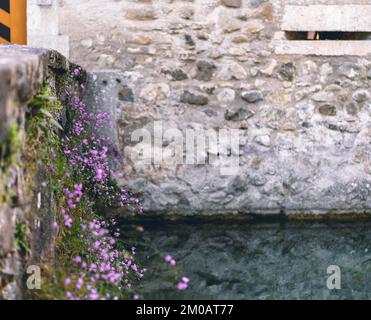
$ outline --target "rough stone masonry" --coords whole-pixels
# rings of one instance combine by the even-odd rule
[[[42,186],[46,179],[46,170],[52,170],[45,166],[40,157],[42,144],[39,139],[30,152],[30,139],[38,139],[32,135],[27,127],[26,120],[30,113],[29,103],[46,84],[53,95],[49,99],[56,97],[63,100],[66,90],[66,80],[73,67],[62,55],[55,51],[39,49],[34,49],[23,46],[1,45],[0,50],[0,78],[1,82],[0,91],[0,300],[4,299],[9,300],[24,298],[25,283],[25,276],[27,268],[32,265],[40,265],[54,257],[56,232],[51,225],[57,214],[57,208],[54,188]],[[64,110],[60,110],[61,122],[64,127],[67,118]]]
[[[236,213],[251,214],[360,214],[371,213],[371,104],[370,95],[371,63],[369,30],[359,30],[352,24],[354,32],[361,31],[366,38],[358,41],[290,41],[282,28],[282,21],[286,5],[351,5],[352,11],[362,13],[369,1],[239,0],[169,0],[113,1],[85,0],[78,1],[64,0],[61,9],[60,34],[69,36],[71,59],[91,70],[118,69],[118,72],[97,72],[90,78],[96,92],[89,94],[89,101],[94,109],[94,101],[109,111],[115,124],[112,133],[119,143],[126,174],[126,180],[134,189],[142,191],[146,214],[208,215]],[[221,176],[218,168],[208,165],[170,165],[159,167],[132,161],[130,156],[137,143],[131,141],[131,135],[136,129],[145,128],[152,130],[154,121],[163,120],[164,126],[182,130],[196,128],[230,128],[241,129],[243,133],[240,140],[240,172],[234,176]],[[300,46],[300,55],[287,54],[275,45],[285,41],[288,53],[293,53],[295,46]],[[350,48],[355,55],[343,55],[339,55],[340,48]],[[166,148],[174,145],[175,141],[164,141]],[[344,27],[351,22],[344,21]]]

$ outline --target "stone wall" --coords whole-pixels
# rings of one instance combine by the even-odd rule
[[[43,165],[39,157],[42,146],[38,143],[34,143],[35,149],[29,150],[29,141],[34,138],[29,136],[25,127],[27,113],[31,112],[28,104],[43,86],[47,85],[54,97],[59,97],[63,85],[59,78],[69,76],[69,62],[57,52],[18,46],[0,46],[0,77],[1,81],[0,92],[0,234],[0,299],[20,299],[23,295],[26,281],[25,274],[28,266],[41,263],[53,257],[55,234],[51,227],[51,222],[55,221],[56,207],[53,191],[43,185],[47,168]]]
[[[106,72],[96,74],[90,81],[102,81],[101,90],[94,89],[101,108],[105,95],[110,100],[105,106],[117,124],[112,133],[120,143],[128,183],[142,192],[147,214],[174,213],[178,214],[257,213],[310,213],[371,213],[371,156],[370,152],[371,122],[370,85],[371,71],[371,57],[366,55],[371,46],[368,41],[345,42],[356,55],[351,56],[334,54],[345,45],[335,41],[320,42],[314,41],[301,43],[301,55],[289,55],[275,46],[282,41],[288,41],[280,25],[285,5],[332,4],[366,5],[370,1],[238,0],[205,0],[175,1],[169,0],[117,1],[84,0],[78,1],[64,0],[60,9],[63,15],[59,31],[70,37],[71,59],[90,69],[120,69],[108,76]],[[131,141],[131,134],[142,127],[151,131],[156,120],[163,122],[164,128],[185,129],[233,128],[241,130],[239,157],[240,166],[238,175],[222,176],[219,168],[208,165],[182,165],[167,163],[161,167],[132,160],[131,155],[139,145]],[[165,140],[164,146],[171,147],[177,143]],[[318,56],[317,52],[323,48],[326,55]]]

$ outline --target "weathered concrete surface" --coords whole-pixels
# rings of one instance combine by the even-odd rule
[[[282,30],[287,31],[326,31],[359,32],[371,32],[371,22],[370,18],[371,14],[371,5],[313,5],[295,6],[289,5],[284,7],[284,14],[282,20]]]
[[[25,51],[26,49],[19,47],[19,51],[11,49],[10,47],[1,47],[0,65],[1,79],[2,84],[0,88],[1,92],[0,97],[0,102],[1,106],[0,111],[1,120],[0,125],[0,141],[1,143],[9,127],[11,121],[15,119],[18,111],[17,106],[28,101],[36,92],[43,80],[42,75],[44,71],[43,58],[44,60],[43,53],[39,51]]]
[[[123,160],[119,151],[119,143],[117,133],[115,129],[117,110],[121,105],[121,101],[132,100],[132,93],[129,88],[125,83],[127,80],[123,73],[111,70],[104,70],[100,72],[90,73],[87,76],[86,89],[83,95],[83,100],[85,103],[87,108],[91,113],[96,114],[108,113],[106,125],[102,128],[98,129],[94,129],[94,131],[108,139],[107,144],[108,150],[108,154],[112,168],[118,170],[122,170]]]
[[[69,56],[69,39],[68,35],[61,35],[59,31],[60,20],[64,18],[61,16],[60,7],[63,3],[62,1],[52,0],[27,0],[27,44],[35,48],[43,48],[56,50],[68,58]]]
[[[25,151],[25,145],[27,138],[25,128],[25,118],[28,103],[41,88],[45,80],[56,95],[56,79],[63,74],[69,72],[69,62],[57,52],[53,51],[16,46],[0,46],[0,113],[1,117],[0,128],[0,287],[0,299],[21,299],[25,284],[24,275],[29,264],[38,264],[47,259],[51,258],[54,251],[55,232],[51,227],[51,222],[55,221],[56,209],[52,190],[42,187],[45,168],[39,165],[37,159],[30,160]],[[30,251],[17,247],[17,240],[22,242]],[[37,170],[30,170],[34,165]]]
[[[326,56],[342,56],[346,55],[351,56],[367,56],[371,54],[371,40],[357,41],[331,41],[333,40],[312,41],[278,40],[274,42],[275,52],[277,54],[289,55],[287,54],[296,55],[303,55]]]
[[[46,76],[49,67],[55,69],[67,70],[69,67],[69,62],[62,55],[55,51],[43,49],[31,48],[24,46],[10,45],[12,46],[2,45],[0,48],[0,69],[2,82],[0,88],[0,103],[2,107],[0,111],[1,120],[0,125],[0,143],[2,142],[11,122],[18,117],[19,113],[23,112],[19,107],[25,105],[37,92],[40,88]]]
[[[208,223],[204,224],[195,222],[166,224],[162,223],[148,224],[138,222],[132,225],[125,221],[123,225],[123,240],[136,243],[138,257],[149,271],[145,276],[146,286],[140,294],[142,299],[258,299],[262,300],[297,299],[319,300],[326,299],[369,300],[371,296],[371,247],[370,223],[365,222],[344,224],[316,223],[273,223],[253,224],[229,221],[216,224]],[[332,265],[339,266],[341,274],[341,290],[328,290],[327,280],[334,272],[327,273],[327,268]],[[175,287],[182,275],[190,278],[189,289],[179,292]],[[164,256],[171,254],[177,262],[176,268],[169,267],[157,268],[164,263]],[[144,227],[144,232],[135,231],[138,225]]]

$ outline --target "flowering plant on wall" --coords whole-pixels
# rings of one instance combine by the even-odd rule
[[[82,68],[77,67],[72,72],[72,82],[78,82],[78,90],[69,84],[65,103],[68,107],[68,114],[70,127],[63,129],[60,125],[56,126],[52,123],[58,123],[44,105],[38,108],[37,117],[33,116],[28,121],[29,127],[39,127],[41,122],[44,133],[45,150],[43,158],[49,180],[42,183],[42,188],[51,188],[55,192],[58,210],[56,219],[52,221],[51,227],[57,235],[57,245],[56,266],[50,274],[50,285],[45,285],[39,296],[45,298],[77,300],[86,299],[90,300],[105,299],[139,299],[139,282],[143,277],[147,269],[139,266],[136,257],[136,246],[127,246],[121,238],[121,232],[116,219],[101,217],[95,213],[97,206],[118,207],[140,214],[143,209],[138,197],[126,187],[119,184],[116,177],[120,175],[113,171],[110,161],[109,147],[112,141],[103,135],[98,134],[99,130],[110,124],[106,112],[98,114],[88,112],[86,106],[76,92],[85,90]],[[183,276],[176,287],[179,290],[187,289],[189,279]],[[65,131],[61,139],[56,133],[56,129]],[[175,260],[171,259],[168,264],[175,268]],[[47,114],[47,122],[43,117]],[[33,123],[37,118],[39,122]]]
[[[63,139],[62,144],[63,151],[73,169],[75,175],[83,177],[89,198],[93,201],[102,203],[104,206],[113,207],[117,206],[121,207],[125,207],[136,212],[142,212],[142,207],[138,198],[126,188],[118,185],[116,178],[121,173],[115,173],[111,168],[108,155],[108,146],[112,143],[109,137],[100,136],[96,134],[97,130],[109,125],[108,114],[107,112],[96,114],[87,112],[85,105],[78,96],[70,92],[68,95],[72,113],[72,127],[69,134]],[[82,71],[79,67],[73,70],[73,76],[78,79]],[[85,88],[85,84],[80,84],[81,89]]]

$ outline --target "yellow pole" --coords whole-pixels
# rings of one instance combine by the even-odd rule
[[[26,13],[27,1],[25,0],[0,0],[0,44],[8,43],[19,44],[27,45],[27,11]]]

